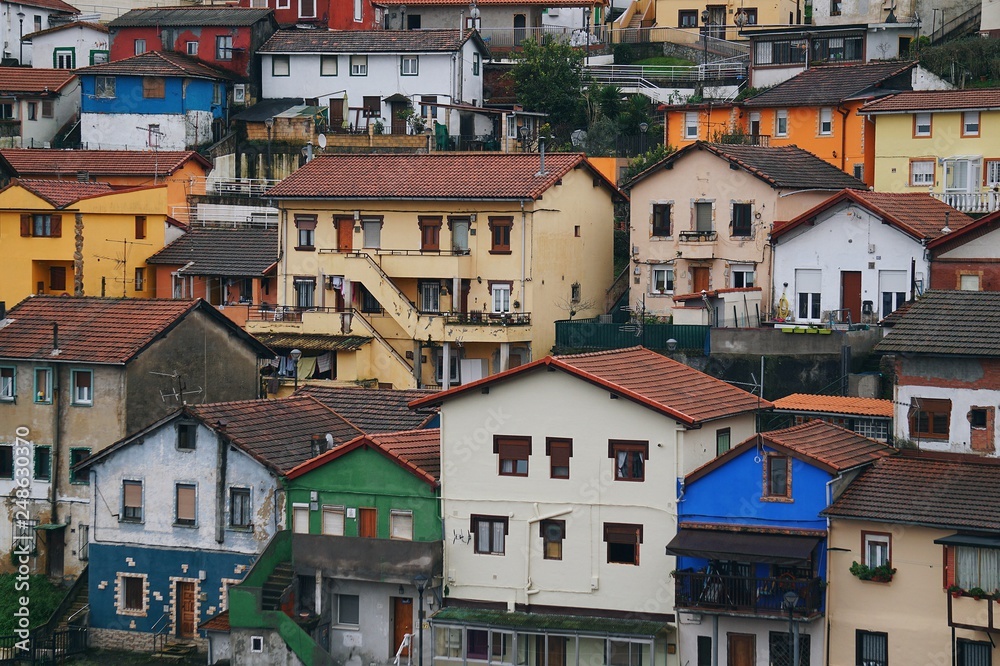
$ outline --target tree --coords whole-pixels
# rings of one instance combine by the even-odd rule
[[[566,43],[558,42],[547,36],[540,43],[530,39],[522,43],[522,52],[516,55],[516,62],[508,75],[513,81],[516,99],[526,110],[546,113],[558,142],[566,142],[574,129],[586,126],[586,113],[585,100],[581,92],[584,80],[583,65],[584,54]]]

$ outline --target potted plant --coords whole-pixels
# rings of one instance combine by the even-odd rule
[[[968,594],[978,601],[988,594],[980,587],[973,587],[968,590]]]
[[[854,561],[849,570],[851,574],[855,576],[860,580],[876,582],[891,582],[896,570],[887,563],[874,567],[859,563]]]
[[[964,591],[960,586],[953,584],[947,588],[948,593],[950,593],[954,598],[958,598],[962,596]]]

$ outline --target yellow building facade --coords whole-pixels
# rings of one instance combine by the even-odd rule
[[[0,299],[10,306],[33,294],[124,297],[150,297],[154,294],[153,273],[145,265],[146,258],[163,248],[167,215],[167,187],[161,186],[116,191],[101,183],[78,183],[74,181],[25,181],[16,181],[0,192],[0,244],[5,250],[4,278],[0,283]]]

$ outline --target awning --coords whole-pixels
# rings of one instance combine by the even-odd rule
[[[309,351],[354,351],[371,342],[371,337],[351,335],[333,335],[255,332],[254,336],[262,343],[275,350],[284,349],[297,349]]]
[[[539,613],[516,612],[487,609],[456,607],[445,607],[433,614],[430,619],[433,624],[462,625],[498,629],[518,630],[530,632],[606,636],[623,636],[652,638],[667,630],[670,623],[661,621],[602,617],[596,615],[576,616]]]
[[[40,524],[35,526],[35,530],[42,530],[47,531],[63,529],[68,526],[65,524]]]
[[[935,544],[958,546],[966,546],[984,548],[1000,549],[1000,535],[994,534],[965,534],[957,533],[952,535],[933,540]]]
[[[809,561],[812,553],[820,541],[820,537],[808,536],[797,536],[690,529],[681,529],[671,542],[666,547],[667,554],[713,560],[743,561],[787,565],[792,565]]]

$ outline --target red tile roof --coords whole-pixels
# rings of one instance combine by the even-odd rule
[[[974,223],[966,225],[960,229],[953,229],[951,233],[941,236],[926,244],[929,249],[936,250],[935,255],[973,241],[997,229],[1000,225],[1000,210],[994,212],[977,219]]]
[[[199,60],[176,52],[166,52],[153,51],[121,60],[75,69],[76,74],[93,75],[141,76],[186,77],[213,80],[231,80],[235,78],[234,74],[225,70],[210,66]]]
[[[82,21],[75,21],[51,27],[24,35],[24,39],[27,40],[44,35],[58,32],[72,28],[89,28],[104,33],[109,33],[109,29],[105,26],[99,23],[94,23]]]
[[[8,187],[20,186],[49,202],[56,208],[63,208],[81,199],[96,195],[108,194],[114,191],[110,184],[94,182],[79,182],[75,180],[60,181],[56,180],[26,179],[15,179]]]
[[[436,410],[426,411],[416,411],[409,409],[408,403],[416,399],[435,394],[438,391],[423,389],[370,389],[359,387],[351,387],[315,385],[307,385],[298,392],[313,396],[367,434],[416,430],[424,427],[428,421],[436,417]],[[283,347],[267,337],[262,337],[273,348]]]
[[[70,70],[12,67],[0,67],[0,94],[13,94],[17,93],[41,95],[53,95],[75,79],[75,72]]]
[[[73,6],[61,0],[27,0],[18,3],[31,7],[36,7],[48,9],[58,12],[73,14],[79,14],[80,10]]]
[[[844,190],[790,221],[775,226],[772,232],[772,239],[781,237],[793,229],[814,220],[818,214],[845,201],[852,201],[856,204],[871,211],[896,228],[920,240],[930,240],[942,235],[941,231],[946,225],[953,231],[972,223],[972,218],[926,193],[914,192],[894,193],[848,190]]]
[[[438,404],[456,395],[478,390],[483,386],[502,381],[509,377],[548,367],[559,369],[662,413],[686,425],[695,425],[711,420],[772,407],[770,402],[657,353],[641,347],[563,356],[552,356],[446,391],[410,402],[411,408]]]
[[[460,50],[468,39],[474,39],[483,51],[489,51],[476,31],[466,31],[463,35],[453,29],[389,30],[375,30],[343,30],[335,31],[313,30],[279,30],[260,48],[259,53],[365,53],[388,52],[392,53],[411,52],[454,52]]]
[[[900,455],[882,458],[851,484],[836,502],[822,513],[832,517],[956,529],[1000,531],[1000,460],[969,455],[901,451]]]
[[[194,151],[133,151],[94,150],[24,149],[1,149],[0,154],[0,165],[9,166],[9,175],[43,177],[70,176],[75,179],[77,173],[86,172],[92,175],[105,176],[112,175],[121,176],[162,175],[170,175],[192,160],[203,166],[206,173],[212,169],[212,163]]]
[[[884,97],[866,104],[858,111],[862,114],[899,113],[922,111],[947,111],[1000,109],[1000,88],[988,89],[974,89],[948,90],[907,91]]]
[[[332,435],[335,447],[350,441],[362,432],[314,398],[302,394],[274,400],[264,399],[203,404],[185,407],[185,411],[217,432],[223,433],[229,440],[266,467],[279,474],[283,474],[314,457],[313,438],[317,436],[325,441],[326,433]]]
[[[875,96],[910,88],[909,70],[916,66],[916,61],[873,61],[862,64],[842,65],[826,65],[808,68],[795,76],[745,100],[743,104],[748,107],[790,107],[835,105],[848,100]]]
[[[538,154],[520,153],[436,153],[432,154],[334,154],[317,157],[267,192],[272,198],[358,199],[431,199],[454,198],[486,200],[512,200],[537,199],[573,168],[585,166],[598,175],[582,154],[568,153],[547,154],[545,158],[546,175],[538,177],[540,162]],[[615,193],[619,192],[612,183],[607,184]]]
[[[230,632],[229,611],[225,610],[212,618],[200,624],[198,628],[205,631]]]
[[[775,410],[837,414],[844,414],[890,418],[894,417],[892,400],[843,396],[832,396],[800,393],[796,393],[773,401]]]
[[[422,429],[360,436],[346,443],[298,465],[287,473],[288,479],[294,479],[333,461],[359,448],[373,448],[431,485],[437,485],[440,477],[440,429]]]
[[[0,358],[75,361],[108,364],[124,364],[165,333],[178,321],[199,306],[201,301],[166,299],[122,299],[78,297],[35,296],[27,298],[8,312],[8,324],[0,329]],[[53,356],[53,324],[58,324],[58,356]]]

